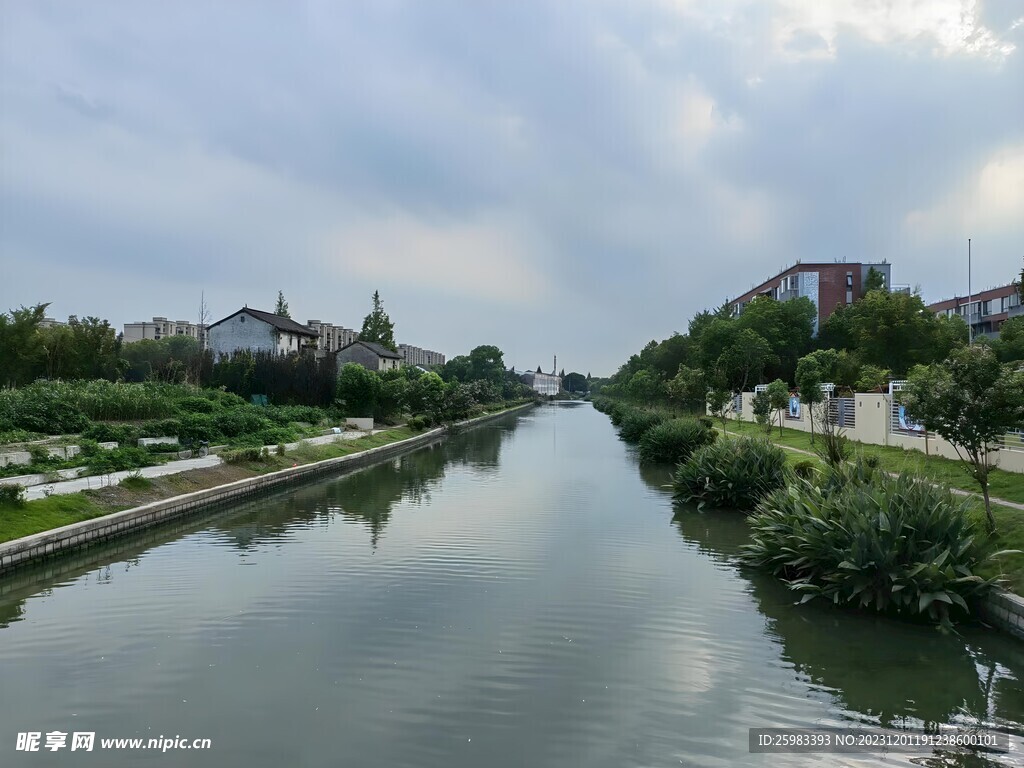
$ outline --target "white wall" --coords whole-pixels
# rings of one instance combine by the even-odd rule
[[[901,447],[943,457],[955,460],[960,459],[952,445],[934,433],[929,434],[926,442],[924,435],[907,433],[892,429],[890,416],[892,404],[890,395],[873,393],[858,393],[853,396],[855,411],[855,426],[842,429],[844,433],[850,439],[869,444]],[[1024,473],[1024,450],[1013,450],[1003,449],[994,454],[996,465],[1001,469],[1012,472]],[[783,412],[783,426],[807,432],[811,431],[808,409],[801,404],[799,419],[791,419]],[[753,393],[743,393],[741,414],[744,421],[754,421],[752,402]],[[778,426],[778,415],[773,413],[774,424]],[[730,411],[729,417],[735,419],[738,414]],[[816,422],[814,431],[820,431]]]

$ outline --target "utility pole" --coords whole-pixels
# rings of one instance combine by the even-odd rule
[[[967,311],[969,334],[969,344],[973,344],[972,304],[973,297],[972,293],[971,274],[971,238],[968,238],[968,275],[969,291]]]

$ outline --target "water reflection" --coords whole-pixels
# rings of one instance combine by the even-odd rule
[[[814,602],[796,607],[794,593],[771,575],[740,565],[738,554],[750,532],[742,514],[723,511],[698,511],[694,506],[676,505],[672,522],[682,537],[705,555],[734,568],[749,584],[749,591],[766,620],[765,631],[781,644],[783,659],[792,664],[795,673],[835,701],[846,719],[895,728],[930,727],[950,723],[997,722],[1021,736],[1024,732],[1016,721],[1024,705],[1024,693],[1014,669],[1024,669],[1024,649],[1012,639],[977,628],[965,627],[960,637],[943,635],[930,626]],[[664,486],[670,467],[641,467],[641,475],[650,488],[669,493]],[[951,763],[929,763],[936,765],[977,765],[957,758]]]

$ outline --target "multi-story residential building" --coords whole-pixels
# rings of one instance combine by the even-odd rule
[[[281,354],[295,353],[314,344],[319,338],[318,333],[292,319],[245,307],[210,325],[208,329],[208,345],[216,359],[243,350]]]
[[[326,352],[336,352],[347,346],[359,338],[359,332],[351,329],[318,320],[309,320],[306,325],[319,335],[319,349]]]
[[[1024,314],[1018,284],[1012,283],[1000,287],[977,292],[969,296],[957,296],[928,305],[928,309],[938,316],[961,316],[970,327],[972,338],[998,335],[1000,325],[1008,319]]]
[[[202,325],[186,320],[180,320],[172,321],[165,317],[153,317],[152,321],[143,321],[124,324],[123,343],[130,343],[147,339],[157,340],[173,336],[187,336],[195,339],[205,347],[206,335],[206,330]]]
[[[38,328],[43,329],[69,325],[67,322],[56,320],[55,318],[46,317],[38,323]]]
[[[871,268],[881,274],[884,285],[888,287],[891,283],[891,264],[883,262],[798,263],[751,289],[730,302],[734,316],[739,315],[750,301],[759,296],[768,296],[783,302],[803,295],[810,299],[818,311],[814,329],[815,334],[823,322],[840,306],[850,305],[865,293],[865,285]]]
[[[440,366],[445,364],[446,360],[445,355],[434,351],[421,348],[412,345],[402,344],[398,344],[398,351],[406,365],[427,366]]]

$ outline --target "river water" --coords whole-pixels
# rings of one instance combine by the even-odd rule
[[[1014,761],[889,755],[750,754],[748,728],[879,725],[890,728],[985,721],[1009,728],[1018,747],[1024,730],[1024,645],[993,633],[965,629],[960,636],[942,636],[931,628],[814,605],[794,606],[793,596],[770,578],[739,568],[734,553],[747,536],[742,515],[674,508],[667,488],[668,468],[642,468],[603,415],[584,404],[543,407],[511,416],[362,472],[293,489],[0,579],[0,765],[130,766],[551,766],[1008,765]],[[210,750],[104,750],[101,738],[211,739]],[[16,751],[21,732],[41,732],[42,752]],[[69,750],[74,733],[95,733],[94,751]],[[68,733],[68,747],[46,751],[47,732]]]

